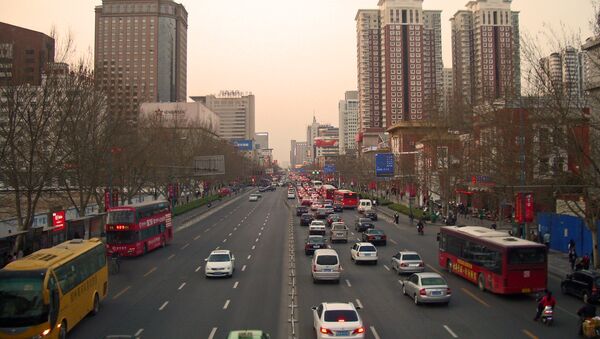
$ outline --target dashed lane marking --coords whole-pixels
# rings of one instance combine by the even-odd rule
[[[228,307],[230,303],[230,302],[229,298],[225,303],[223,307],[223,308],[225,311]]]
[[[195,270],[195,272],[198,272],[202,267],[203,266],[198,266]]]
[[[212,329],[208,337],[208,339],[213,339],[216,333],[217,329],[217,327],[216,327],[212,328]]]
[[[223,243],[226,243],[227,242],[227,238],[226,237],[223,241]]]
[[[358,307],[362,309],[363,307],[363,306],[359,299],[357,299],[355,300],[358,306]]]
[[[147,272],[142,276],[146,277],[155,271],[156,271],[157,267],[156,266],[152,268]]]
[[[245,271],[246,267],[246,265],[243,265],[242,269],[241,270],[241,271]]]
[[[135,337],[139,337],[144,330],[145,329],[141,328],[134,334]]]
[[[376,339],[380,339],[380,337],[377,332],[375,328],[376,327],[370,326],[370,329],[372,333],[374,338]]]
[[[181,290],[186,284],[186,282],[184,282],[179,286],[178,290]]]
[[[162,305],[158,310],[161,311],[168,305],[169,301],[165,301]]]
[[[461,290],[478,302],[484,306],[490,308],[488,307],[492,307],[489,304],[465,288],[461,288]]]
[[[248,261],[251,257],[251,255],[248,255],[247,259]]]
[[[391,239],[389,239],[391,243],[392,241],[392,243],[397,245],[399,243],[397,242],[393,239],[390,238]]]
[[[259,240],[259,238],[256,238],[255,242],[258,242]]]
[[[351,287],[352,286],[349,280],[346,279],[345,281],[348,287]]]
[[[220,248],[220,246],[218,246],[214,249],[217,250],[221,249]]]
[[[450,335],[454,338],[458,338],[458,337],[447,325],[443,325],[443,326]]]
[[[194,237],[194,240],[198,240],[201,236],[202,235],[196,235],[198,236]]]
[[[523,329],[522,332],[530,338],[534,339],[538,339],[538,337],[533,334],[529,331],[525,329]]]
[[[171,254],[167,259],[167,260],[171,260],[174,256],[175,258],[175,254]]]
[[[389,271],[390,271],[390,269],[387,265],[383,265],[386,270]]]
[[[232,232],[231,234],[230,232],[228,236],[232,236]]]
[[[239,281],[236,281],[234,284],[233,289],[236,289],[238,287]]]
[[[189,246],[191,244],[188,243],[186,244],[179,249],[183,250]]]
[[[253,251],[256,247],[254,244],[252,247],[252,249]]]
[[[118,298],[126,292],[132,287],[130,286],[128,286],[126,287],[114,296],[111,298],[114,300]]]
[[[433,271],[439,274],[439,275],[443,275],[442,272],[441,272],[432,266],[428,264],[427,263],[427,267]]]

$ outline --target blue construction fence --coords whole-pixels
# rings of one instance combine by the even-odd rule
[[[568,242],[572,239],[575,241],[577,254],[581,256],[587,253],[591,256],[593,246],[591,233],[585,225],[584,220],[578,217],[568,215],[551,213],[538,213],[537,218],[538,228],[541,236],[549,231],[551,243],[550,245],[551,249],[567,253],[568,251]],[[600,221],[597,226],[600,228]]]

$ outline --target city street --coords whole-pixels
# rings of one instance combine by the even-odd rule
[[[142,257],[126,260],[122,264],[121,272],[110,279],[110,294],[103,304],[99,315],[85,319],[72,331],[71,338],[103,338],[109,335],[138,335],[143,338],[224,338],[231,329],[256,328],[266,330],[275,338],[288,338],[289,323],[287,263],[286,243],[290,211],[286,204],[284,189],[273,192],[265,192],[259,202],[249,202],[246,195],[217,211],[213,211],[202,220],[178,231],[172,244]],[[340,256],[343,268],[341,284],[327,283],[314,284],[310,275],[310,256],[304,255],[303,244],[309,228],[299,226],[294,216],[296,264],[298,303],[296,311],[298,321],[297,338],[313,338],[311,307],[323,301],[351,301],[363,307],[361,312],[369,338],[429,337],[434,338],[567,338],[576,336],[577,318],[575,312],[582,303],[572,297],[560,295],[559,280],[550,275],[549,287],[556,292],[558,305],[555,324],[550,328],[532,321],[536,303],[532,296],[499,296],[480,292],[475,285],[441,270],[437,265],[436,226],[426,226],[425,236],[418,236],[416,231],[408,225],[396,225],[382,217],[374,224],[388,234],[388,246],[378,248],[380,260],[377,265],[356,265],[350,262],[349,250],[352,242],[332,245]],[[436,271],[445,275],[453,292],[452,300],[448,306],[415,306],[409,298],[402,295],[399,280],[403,278],[390,270],[390,258],[399,249],[417,250],[426,261],[427,271]],[[236,270],[232,278],[208,279],[204,277],[204,260],[214,248],[230,249],[236,257]],[[341,214],[353,233],[352,238],[357,239],[359,235],[352,229],[356,212],[347,210]]]

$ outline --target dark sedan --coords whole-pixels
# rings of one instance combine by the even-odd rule
[[[364,215],[365,217],[371,219],[372,221],[376,221],[378,220],[378,216],[376,212],[372,210],[368,210],[370,211],[366,211]]]
[[[309,235],[305,243],[305,254],[308,255],[312,255],[316,249],[324,249],[328,248],[328,247],[323,236],[319,235]]]
[[[304,206],[297,206],[296,209],[296,216],[302,216],[302,214],[310,212],[308,210],[308,207]]]
[[[333,209],[335,213],[342,212],[343,212],[343,205],[339,204],[334,204],[333,207]]]
[[[586,270],[581,270],[567,275],[565,279],[561,283],[561,291],[566,294],[570,294],[580,298],[585,302],[589,302],[598,303],[600,299],[600,273]]]
[[[318,208],[316,214],[316,219],[321,220],[325,219],[328,217],[329,213],[327,208]]]
[[[342,220],[342,218],[337,214],[329,214],[329,215],[326,220],[327,226],[331,227],[332,223],[335,222],[341,222]]]
[[[300,220],[300,225],[303,226],[309,226],[310,224],[313,220],[314,219],[312,214],[308,213],[305,213],[301,215]]]
[[[371,219],[367,218],[360,218],[356,221],[355,226],[356,231],[361,232],[363,232],[367,230],[368,229],[373,229],[374,227],[374,225]]]
[[[387,237],[384,232],[384,231],[377,229],[367,229],[362,235],[362,241],[365,242],[369,242],[375,245],[379,244],[385,246],[387,243]]]

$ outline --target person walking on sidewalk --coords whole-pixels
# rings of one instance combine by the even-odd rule
[[[398,213],[394,213],[394,220],[395,224],[399,224],[399,217]]]
[[[573,271],[575,270],[575,263],[577,258],[577,254],[575,249],[574,247],[570,247],[569,249],[568,256],[572,272]]]
[[[571,253],[572,249],[574,252],[575,248],[575,241],[572,239],[570,239],[568,245],[568,252]]]
[[[547,250],[548,252],[550,248],[550,244],[551,236],[549,232],[546,232],[543,236],[543,241],[546,246]]]

